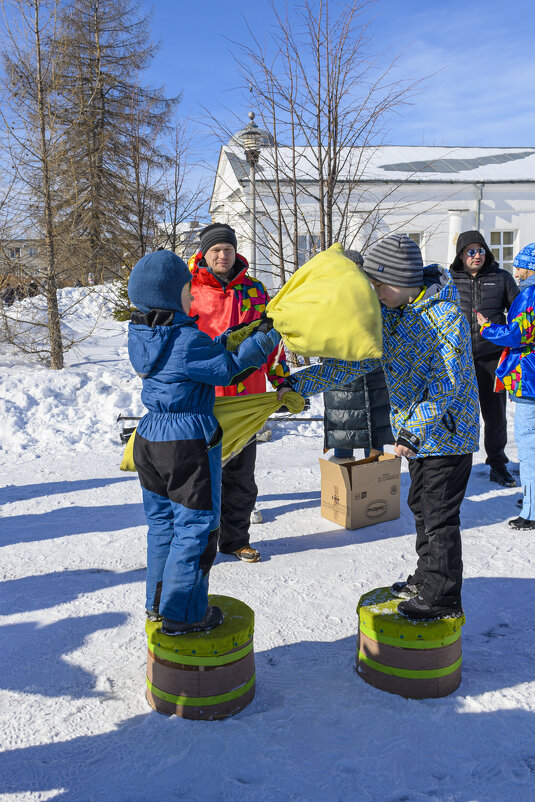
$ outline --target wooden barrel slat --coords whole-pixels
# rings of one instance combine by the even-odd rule
[[[384,674],[363,663],[358,664],[358,674],[369,684],[380,690],[400,695],[406,698],[420,699],[427,698],[437,698],[449,695],[459,687],[462,677],[461,666],[454,672],[445,676],[433,678],[422,678],[414,679]]]
[[[220,720],[234,715],[242,710],[254,699],[255,691],[254,686],[239,697],[239,698],[207,707],[199,707],[180,705],[158,698],[147,687],[146,696],[147,700],[150,706],[158,712],[168,715],[177,715],[183,718],[193,720]]]
[[[200,670],[194,671],[178,668],[170,664],[164,665],[149,652],[147,664],[147,676],[151,683],[159,689],[170,694],[197,697],[215,696],[226,692],[244,684],[253,676],[255,669],[253,651],[237,662],[218,667],[210,667],[209,671]]]
[[[210,603],[220,607],[225,615],[223,623],[209,632],[191,633],[186,636],[173,637],[162,634],[161,625],[155,622],[147,622],[146,629],[148,637],[147,682],[146,698],[150,706],[161,713],[197,720],[210,720],[226,718],[240,711],[252,701],[255,691],[255,669],[253,643],[254,613],[247,605],[238,600],[223,596],[210,596]]]
[[[453,664],[462,656],[462,648],[460,638],[455,642],[445,647],[435,649],[417,650],[390,646],[378,642],[359,632],[359,650],[372,659],[376,661],[395,668],[418,670],[428,670],[444,668]]]
[[[389,588],[379,588],[362,596],[358,604],[359,628],[357,643],[357,673],[368,683],[381,690],[411,698],[434,698],[448,695],[458,688],[462,677],[462,654],[461,629],[465,617],[427,621],[411,621],[396,611],[400,600],[392,595]]]

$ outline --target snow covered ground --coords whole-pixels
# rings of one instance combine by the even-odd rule
[[[381,692],[365,684],[355,673],[356,605],[361,594],[405,576],[414,565],[414,527],[404,502],[400,519],[350,532],[321,518],[318,457],[322,451],[321,423],[283,423],[274,428],[273,441],[259,445],[257,478],[264,523],[253,527],[252,542],[262,551],[262,561],[254,566],[219,556],[211,575],[211,591],[240,597],[255,610],[256,698],[241,714],[221,722],[193,722],[152,712],[144,700],[146,648],[144,628],[145,526],[137,477],[118,472],[122,449],[117,436],[117,414],[140,414],[139,382],[131,373],[126,354],[126,326],[104,316],[89,339],[68,355],[69,369],[58,373],[39,368],[0,345],[0,544],[1,550],[0,801],[60,799],[65,802],[158,802],[166,800],[346,800],[392,802],[527,802],[535,799],[535,550],[532,532],[511,533],[505,522],[516,514],[519,489],[503,489],[488,483],[488,471],[478,453],[463,508],[465,581],[462,595],[468,621],[463,631],[463,681],[457,692],[443,699],[414,701]],[[84,300],[69,322],[70,331],[88,332],[103,304],[97,291]],[[402,471],[402,499],[407,498],[408,472]],[[321,398],[314,400],[312,412],[321,413]],[[509,455],[516,460],[511,426]]]

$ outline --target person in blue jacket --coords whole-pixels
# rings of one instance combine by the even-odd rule
[[[496,370],[496,375],[510,395],[511,400],[515,402],[515,437],[519,458],[521,484],[523,488],[523,503],[520,516],[509,521],[509,526],[516,530],[535,530],[535,242],[523,248],[514,258],[513,265],[515,278],[519,281],[520,292],[509,309],[506,325],[493,324],[478,311],[477,316],[482,336],[489,341],[505,349]]]
[[[212,339],[197,328],[196,320],[188,315],[192,303],[191,274],[184,262],[172,251],[160,250],[144,256],[133,268],[128,282],[128,296],[137,310],[132,314],[128,335],[129,357],[134,368],[143,381],[142,400],[148,411],[137,427],[133,456],[140,480],[148,529],[147,554],[146,613],[151,620],[162,620],[162,632],[169,635],[208,630],[221,623],[223,616],[221,609],[208,604],[208,575],[216,554],[220,507],[222,452],[222,431],[214,414],[215,386],[234,384],[261,367],[281,338],[268,321],[264,322],[232,353],[226,350],[228,334]]]
[[[460,525],[460,511],[471,470],[473,452],[479,448],[479,409],[469,325],[460,308],[458,292],[449,274],[437,265],[424,266],[419,247],[406,234],[394,234],[384,238],[367,251],[363,266],[381,302],[383,333],[383,358],[351,362],[329,359],[293,374],[289,380],[294,390],[304,396],[347,383],[383,364],[391,405],[390,417],[396,455],[407,458],[411,480],[408,502],[415,519],[417,563],[415,571],[404,581],[395,582],[391,589],[393,594],[404,599],[396,609],[407,617],[421,620],[462,615],[461,593],[463,564]]]

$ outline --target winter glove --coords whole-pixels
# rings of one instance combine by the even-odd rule
[[[303,411],[305,406],[305,398],[299,394],[291,390],[286,391],[282,397],[283,405],[289,413],[297,414]]]
[[[225,347],[227,351],[234,352],[244,340],[248,338],[259,326],[262,320],[258,319],[249,324],[242,323],[225,331],[226,341]]]
[[[269,333],[273,328],[273,320],[267,316],[266,312],[263,312],[259,320],[260,321],[257,330],[263,333]]]

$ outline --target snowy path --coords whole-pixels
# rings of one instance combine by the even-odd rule
[[[57,798],[63,802],[166,802],[177,799],[217,802],[280,800],[374,802],[535,802],[535,540],[532,532],[512,533],[505,521],[518,513],[514,503],[520,492],[491,486],[478,454],[462,511],[465,573],[463,600],[468,620],[463,632],[463,681],[457,692],[445,699],[414,701],[383,693],[365,684],[355,673],[356,605],[362,593],[404,577],[414,566],[414,527],[405,502],[409,473],[402,473],[402,516],[398,520],[351,532],[321,519],[318,457],[322,450],[321,424],[287,423],[274,428],[274,440],[259,447],[257,478],[264,523],[252,528],[252,542],[262,550],[262,561],[254,566],[219,557],[211,574],[211,591],[240,597],[255,610],[257,696],[240,715],[222,722],[192,722],[151,712],[144,699],[146,652],[144,626],[145,528],[138,479],[117,470],[122,450],[116,434],[116,414],[140,414],[139,383],[127,363],[125,325],[100,316],[103,299],[84,290],[66,290],[62,304],[81,296],[69,328],[83,334],[100,320],[91,337],[68,355],[69,370],[57,373],[40,368],[4,348],[0,349],[0,743],[0,802],[32,802]],[[509,456],[516,458],[511,424]],[[315,398],[312,413],[321,413],[321,398]]]
[[[319,516],[319,434],[287,435],[259,447],[258,483],[265,524],[253,528],[253,540],[262,547],[263,562],[253,566],[219,558],[212,572],[211,591],[242,597],[256,612],[257,697],[239,716],[222,722],[192,722],[151,713],[144,700],[145,639],[143,630],[144,524],[137,479],[117,472],[120,445],[101,454],[28,460],[4,464],[6,486],[0,490],[2,516],[1,727],[4,752],[0,760],[0,800],[171,800],[386,800],[394,802],[535,799],[534,552],[531,533],[511,534],[505,526],[519,492],[489,486],[485,467],[475,465],[463,511],[465,568],[464,603],[468,617],[463,637],[463,684],[453,696],[438,700],[410,701],[370,688],[354,674],[356,606],[360,594],[402,576],[412,567],[414,543],[410,512],[404,506],[401,519],[351,532],[333,526]],[[401,477],[406,495],[408,473]]]

